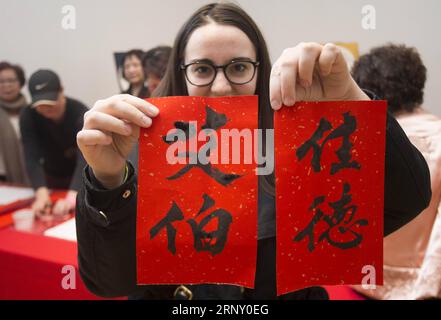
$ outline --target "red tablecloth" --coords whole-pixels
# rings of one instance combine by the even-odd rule
[[[348,286],[341,285],[339,286],[324,286],[324,287],[327,291],[329,295],[330,300],[366,300],[366,298],[358,293],[350,287]]]
[[[64,221],[43,222],[35,220],[32,229],[26,232],[16,230],[12,224],[11,211],[0,215],[0,299],[55,299],[59,300],[72,299],[99,299],[87,290],[79,275],[77,257],[77,243],[43,235],[44,231]],[[63,267],[67,265],[75,267],[75,289],[63,289],[62,280],[67,274],[62,272]],[[53,192],[50,198],[54,201],[64,196],[66,192]]]
[[[68,241],[36,234],[22,232],[14,230],[11,228],[0,230],[0,263],[1,267],[0,280],[0,299],[98,299],[87,290],[78,273],[77,258],[77,247],[75,242]],[[71,289],[65,290],[62,286],[62,279],[67,275],[62,273],[62,268],[66,265],[71,265],[75,267],[76,289]]]
[[[12,228],[0,229],[0,263],[1,267],[0,280],[0,299],[97,299],[97,297],[88,292],[78,273],[77,256],[77,247],[75,242],[68,241],[36,234],[17,231]],[[347,286],[325,287],[329,294],[331,300],[360,300],[364,298]],[[61,281],[65,275],[60,272],[65,264],[75,266],[76,274],[76,290],[66,290],[62,288]]]

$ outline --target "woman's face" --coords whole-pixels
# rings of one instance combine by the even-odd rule
[[[141,61],[134,55],[127,57],[124,62],[124,73],[125,77],[130,84],[141,84],[144,80],[144,73]]]
[[[218,66],[227,64],[233,60],[246,60],[256,62],[256,52],[252,43],[245,33],[241,30],[233,26],[227,26],[214,23],[210,23],[194,30],[189,39],[185,51],[185,56],[184,64],[186,65],[195,61],[206,61]],[[255,94],[257,81],[257,70],[252,80],[245,84],[239,85],[230,83],[225,76],[221,68],[216,70],[216,77],[211,85],[200,87],[194,85],[186,78],[187,91],[190,96],[210,96],[214,97],[219,96],[250,95]],[[232,74],[242,72],[243,66],[239,65],[233,70]],[[208,71],[195,67],[193,73],[205,73]]]
[[[148,74],[147,75],[147,84],[148,88],[151,93],[157,88],[161,80],[161,79],[154,74],[152,73]]]
[[[5,69],[0,72],[0,99],[4,101],[10,102],[14,101],[18,98],[21,89],[19,80],[18,79],[16,73],[13,69]]]

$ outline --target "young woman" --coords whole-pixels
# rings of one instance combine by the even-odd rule
[[[134,49],[129,51],[124,55],[123,62],[123,68],[122,72],[123,78],[129,82],[129,87],[126,91],[122,92],[128,94],[144,99],[149,97],[150,93],[148,89],[145,85],[145,74],[142,62],[144,54],[142,50]]]
[[[236,286],[204,285],[187,286],[193,294],[185,290],[176,290],[177,286],[136,286],[136,178],[133,167],[125,161],[139,134],[140,127],[150,127],[159,109],[145,101],[129,95],[117,95],[97,102],[85,116],[84,127],[77,137],[78,143],[89,165],[85,170],[84,181],[85,187],[79,196],[77,210],[77,225],[80,272],[85,283],[92,292],[105,297],[138,294],[146,298],[161,298],[170,299],[174,296],[198,299],[210,298],[241,299],[276,299],[275,253],[275,216],[274,175],[259,176],[258,227],[258,251],[255,290],[242,290]],[[156,91],[157,96],[189,95],[194,96],[224,96],[257,94],[259,98],[259,128],[270,130],[273,126],[273,110],[279,110],[282,105],[291,106],[298,100],[365,100],[370,99],[356,84],[351,77],[341,52],[332,44],[303,43],[285,50],[272,67],[265,42],[258,28],[249,16],[235,4],[208,4],[195,12],[181,29],[176,38],[165,77]],[[409,221],[427,206],[430,196],[429,176],[426,163],[420,154],[407,139],[395,120],[388,116],[385,189],[385,234],[392,232]],[[281,297],[294,299],[313,298],[327,298],[326,292],[321,288],[310,288]],[[233,78],[230,70],[243,70],[240,78]]]

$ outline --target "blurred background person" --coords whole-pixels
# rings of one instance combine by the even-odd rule
[[[25,171],[22,146],[21,141],[19,125],[19,115],[22,109],[27,106],[27,102],[25,96],[20,92],[25,83],[25,75],[23,70],[20,66],[11,64],[7,62],[0,62],[0,181],[17,184],[28,185],[29,182]]]
[[[152,94],[162,79],[165,73],[170,55],[171,51],[171,47],[167,46],[158,46],[147,51],[144,56],[142,62],[146,78],[148,97]],[[132,163],[134,167],[136,172],[138,172],[138,144],[133,149],[128,158],[128,160]]]
[[[352,73],[355,80],[361,88],[371,90],[381,98],[387,100],[389,109],[397,119],[412,143],[419,149],[429,166],[431,177],[432,198],[429,207],[409,223],[390,235],[384,238],[384,286],[380,286],[373,290],[366,290],[358,289],[368,296],[379,299],[414,299],[441,298],[441,215],[440,211],[441,187],[441,118],[426,111],[423,106],[424,87],[426,80],[426,69],[416,49],[402,45],[388,45],[372,49],[369,53],[360,57],[353,67]]]
[[[32,99],[31,105],[23,109],[20,116],[20,126],[25,156],[26,167],[32,186],[36,191],[36,198],[32,206],[33,211],[40,217],[51,217],[50,214],[63,216],[74,209],[77,192],[81,186],[82,176],[82,170],[86,164],[76,142],[76,135],[83,125],[84,114],[88,109],[85,105],[78,101],[65,96],[58,74],[50,70],[38,70],[30,77],[28,86]],[[59,200],[52,206],[49,189],[59,189],[68,190],[66,197]]]
[[[142,50],[134,49],[127,52],[124,57],[122,63],[122,75],[125,80],[129,82],[129,87],[126,91],[122,92],[142,98],[147,98],[151,95],[148,89],[145,85],[145,73],[142,64],[144,54]]]
[[[151,49],[146,52],[143,59],[143,64],[144,70],[146,77],[146,81],[149,92],[152,93],[156,89],[163,77],[167,68],[167,66],[172,48],[169,46],[158,46]]]

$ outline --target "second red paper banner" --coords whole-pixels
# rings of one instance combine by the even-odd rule
[[[306,287],[318,285],[361,284],[367,272],[374,272],[373,284],[382,284],[382,248],[383,238],[384,174],[386,103],[382,101],[360,101],[346,102],[301,102],[292,107],[285,107],[275,114],[276,192],[277,248],[277,291],[279,295]]]

